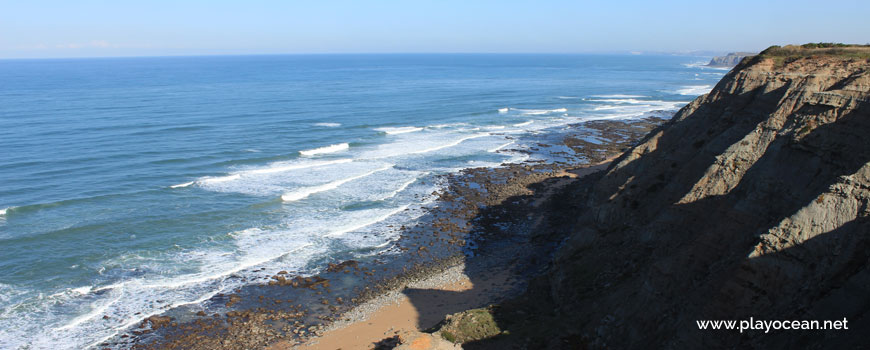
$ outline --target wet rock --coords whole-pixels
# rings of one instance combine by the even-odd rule
[[[155,315],[147,318],[140,323],[140,328],[143,328],[150,324],[151,329],[159,329],[163,327],[169,326],[172,322],[171,317],[167,316],[161,316]]]
[[[329,272],[336,272],[343,271],[349,268],[354,268],[354,269],[358,268],[359,263],[357,262],[359,261],[352,260],[348,260],[337,264],[329,263],[328,266],[326,270]]]

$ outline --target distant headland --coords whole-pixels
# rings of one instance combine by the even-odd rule
[[[757,53],[747,52],[734,52],[728,54],[724,56],[719,56],[713,57],[709,63],[705,66],[712,67],[733,67],[740,63],[745,57],[753,56]]]

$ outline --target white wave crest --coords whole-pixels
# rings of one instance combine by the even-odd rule
[[[476,135],[467,136],[447,144],[437,146],[422,150],[411,152],[407,154],[420,154],[427,153],[455,146],[465,141],[476,138],[488,136],[491,135],[488,133],[474,134]]]
[[[192,182],[180,183],[182,184],[171,185],[170,188],[182,188],[190,186],[194,184],[196,182],[194,181],[190,181]]]
[[[358,179],[392,168],[395,164],[389,164],[381,168],[377,169],[355,176],[327,183],[322,185],[305,188],[295,191],[286,193],[281,196],[282,200],[286,202],[301,200],[315,193],[331,190],[336,188],[345,183]]]
[[[321,123],[317,123],[313,124],[316,126],[327,127],[339,127],[343,124],[339,123],[329,122],[322,122]]]
[[[387,196],[382,199],[387,199],[395,197],[397,195],[403,191],[409,186],[418,180],[418,176],[409,180],[404,183],[397,189],[392,192]],[[419,175],[420,176],[424,176],[428,174],[429,174],[429,172],[425,172]]]
[[[510,110],[511,109],[506,107],[504,108],[499,108],[498,111],[500,114],[507,114]]]
[[[342,143],[340,144],[335,144],[323,147],[307,150],[299,151],[300,154],[304,156],[311,156],[319,154],[331,153],[338,152],[343,150],[347,150],[349,147],[349,143]]]
[[[527,109],[511,108],[510,110],[519,112],[524,115],[544,115],[554,113],[567,112],[567,108],[545,109]]]
[[[219,177],[208,177],[193,181],[170,186],[170,188],[182,188],[191,186],[196,184],[203,185],[207,185],[227,182],[240,179],[246,176],[268,174],[283,172],[294,170],[310,168],[322,166],[352,162],[352,159],[339,159],[336,160],[316,162],[298,163],[286,164],[288,163],[275,163],[268,167],[241,171],[230,175]]]
[[[236,180],[240,178],[242,176],[239,174],[233,174],[231,175],[219,177],[212,177],[206,178],[196,181],[197,183],[208,184],[221,183]]]
[[[339,229],[328,233],[327,236],[339,236],[351,232],[359,230],[366,227],[385,220],[390,217],[407,209],[408,209],[409,205],[404,205],[390,211],[383,215],[361,223],[355,224],[345,227]]]
[[[377,131],[383,132],[389,135],[401,134],[415,132],[423,130],[423,127],[406,126],[408,127],[389,127],[379,128],[373,129]]]
[[[346,163],[354,161],[351,159],[339,159],[337,160],[327,161],[307,163],[297,164],[289,164],[285,165],[281,164],[265,168],[244,171],[240,174],[268,174],[308,168],[329,165]]]
[[[528,121],[515,124],[512,125],[515,127],[520,127],[529,125],[535,122],[532,120],[530,120]]]
[[[515,143],[515,141],[510,141],[495,148],[488,150],[488,152],[493,153],[497,152],[502,149],[506,147]]]
[[[629,98],[645,98],[649,96],[640,95],[620,94],[608,94],[606,95],[593,95],[589,97],[600,98],[614,98],[618,99]]]
[[[713,86],[711,85],[692,85],[688,86],[684,86],[681,88],[674,91],[677,94],[691,96],[698,96],[710,92]]]

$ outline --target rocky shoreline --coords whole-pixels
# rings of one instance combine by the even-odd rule
[[[440,177],[446,182],[445,191],[433,194],[437,199],[415,226],[391,228],[401,232],[401,237],[388,252],[368,259],[334,261],[327,264],[327,268],[315,276],[296,276],[287,270],[254,281],[230,294],[220,294],[204,303],[205,308],[179,307],[149,318],[127,333],[99,346],[108,348],[163,349],[247,349],[279,344],[275,348],[286,348],[305,343],[330,329],[359,320],[372,310],[410,286],[418,289],[457,280],[460,270],[472,280],[485,277],[492,268],[509,270],[515,282],[510,289],[494,293],[492,303],[521,293],[531,277],[543,271],[554,249],[567,232],[558,228],[566,223],[556,219],[549,203],[556,190],[574,184],[583,176],[604,169],[600,164],[619,154],[665,120],[652,116],[645,119],[626,121],[592,121],[575,125],[563,131],[533,136],[538,144],[524,152],[548,152],[550,160],[533,160],[518,164],[506,164],[497,168],[473,168]],[[462,310],[444,310],[438,322],[447,314]]]

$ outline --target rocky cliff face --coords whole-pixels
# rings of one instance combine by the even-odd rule
[[[584,342],[594,348],[694,348],[816,346],[827,348],[850,348],[868,344],[870,297],[870,85],[869,59],[831,56],[779,59],[756,56],[735,67],[711,92],[687,105],[669,122],[615,161],[588,196],[576,196],[588,209],[556,255],[548,279],[551,296],[559,306],[558,313]],[[754,331],[698,330],[695,320],[746,318],[770,320],[849,320],[850,331]]]
[[[734,53],[729,53],[724,56],[718,56],[711,59],[707,66],[714,67],[733,67],[740,63],[745,57],[752,56],[754,55],[754,53],[746,52],[738,52]]]

